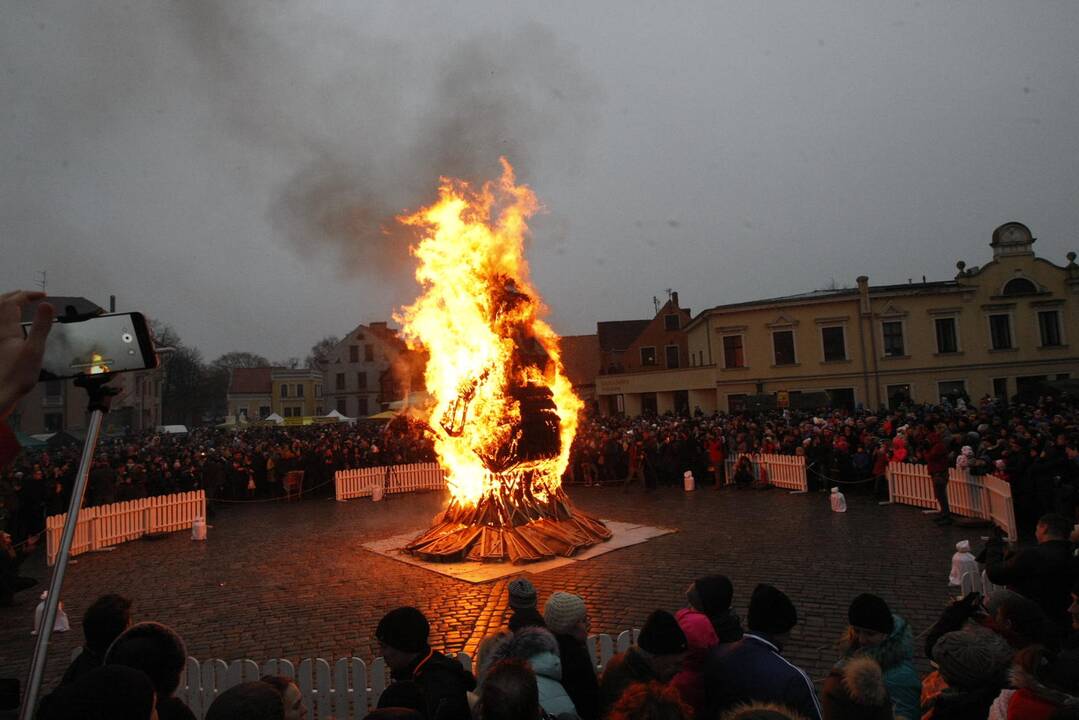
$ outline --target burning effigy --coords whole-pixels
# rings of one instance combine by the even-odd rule
[[[561,486],[582,405],[563,371],[556,332],[540,317],[546,310],[531,282],[524,252],[528,218],[540,208],[532,189],[516,183],[512,167],[503,158],[501,179],[478,188],[460,180],[442,179],[437,202],[399,220],[417,229],[420,240],[410,249],[419,262],[415,276],[423,290],[419,298],[396,316],[408,344],[426,351],[425,387],[433,399],[428,422],[435,436],[434,444],[452,499],[428,530],[406,545],[405,551],[429,561],[475,560],[525,562],[570,555],[612,537],[605,524],[573,507]]]

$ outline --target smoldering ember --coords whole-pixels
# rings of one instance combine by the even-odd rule
[[[1027,720],[1075,717],[1079,703],[1079,255],[1079,167],[1079,4],[886,4],[656,5],[386,5],[279,3],[7,3],[4,41],[0,294],[0,718],[567,720]]]

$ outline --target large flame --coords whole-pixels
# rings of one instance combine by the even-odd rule
[[[539,316],[546,312],[530,279],[524,248],[528,219],[540,206],[529,187],[517,184],[511,164],[502,158],[502,178],[476,189],[464,181],[442,178],[437,202],[399,220],[420,230],[421,239],[411,250],[420,263],[415,275],[423,290],[422,296],[395,316],[411,346],[422,345],[429,353],[425,376],[427,390],[435,400],[429,423],[436,434],[435,449],[445,470],[454,502],[462,506],[474,505],[506,479],[481,459],[496,454],[499,448],[514,443],[515,421],[520,420],[521,406],[506,389],[529,385],[550,388],[559,420],[560,449],[557,456],[528,460],[515,466],[514,471],[532,471],[532,487],[540,497],[559,488],[582,407],[562,369],[556,332]],[[530,347],[532,356],[546,356],[542,362],[525,362]]]

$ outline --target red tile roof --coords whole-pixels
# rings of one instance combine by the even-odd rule
[[[230,371],[229,394],[262,394],[267,395],[272,393],[272,367],[261,367],[259,368],[235,368]]]

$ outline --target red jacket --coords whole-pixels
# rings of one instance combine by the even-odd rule
[[[929,447],[924,456],[927,463],[927,468],[930,474],[947,473],[949,466],[947,449],[936,433],[931,433],[928,438]]]

